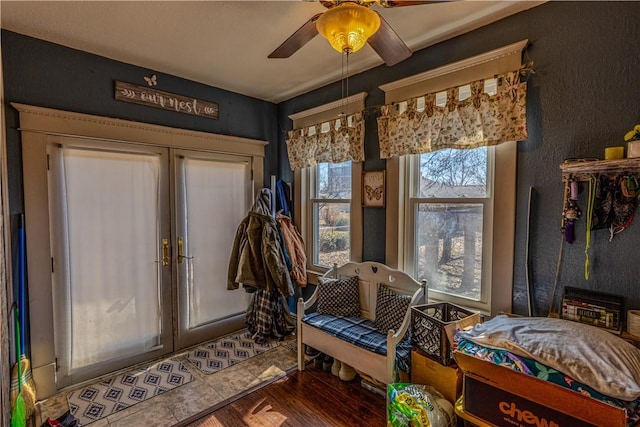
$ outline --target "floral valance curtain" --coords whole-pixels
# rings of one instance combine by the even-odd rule
[[[424,111],[417,110],[418,97],[407,100],[407,109],[399,114],[397,104],[385,105],[381,107],[381,115],[378,119],[378,127],[381,158],[429,152],[444,148],[471,148],[495,145],[505,142],[527,139],[526,122],[526,83],[520,81],[520,70],[497,76],[497,93],[493,95],[485,94],[485,80],[480,80],[469,83],[471,96],[461,101],[459,99],[460,86],[446,90],[447,96],[446,105],[442,107],[436,105],[436,93],[424,95]]]
[[[320,162],[337,163],[348,161],[364,161],[364,122],[362,113],[357,113],[351,116],[339,118],[328,122],[328,130],[322,123],[300,129],[296,129],[288,132],[287,147],[290,165],[293,170],[315,165]]]

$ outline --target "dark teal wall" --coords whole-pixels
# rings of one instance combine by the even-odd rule
[[[367,92],[367,107],[374,107],[384,103],[384,94],[378,89],[379,85],[497,48],[526,38],[532,42],[527,54],[535,61],[536,74],[530,79],[527,103],[529,140],[518,143],[517,206],[514,281],[514,311],[527,313],[524,260],[528,189],[534,186],[535,194],[531,219],[530,270],[534,291],[534,308],[537,314],[546,315],[553,287],[560,240],[559,224],[562,207],[562,184],[558,165],[567,157],[601,157],[605,147],[621,144],[623,134],[640,121],[640,42],[640,2],[550,2],[474,31],[415,53],[411,58],[393,67],[382,66],[350,78],[350,93]],[[289,114],[339,99],[342,85],[336,83],[276,105],[252,98],[2,30],[2,47],[6,102],[16,102],[209,132],[268,140],[265,179],[274,173],[287,180],[293,178],[286,155],[285,132],[291,128]],[[629,307],[640,308],[640,293],[636,289],[640,268],[636,258],[636,243],[640,235],[639,219],[610,243],[606,231],[594,231],[591,248],[592,272],[590,281],[584,281],[584,218],[577,222],[577,242],[564,248],[559,286],[574,286],[624,295]],[[220,104],[220,120],[213,120],[115,101],[113,97],[113,80],[144,84],[143,77],[154,73],[158,76],[159,89],[212,101]],[[21,162],[17,112],[7,107],[7,135],[11,213],[22,212]],[[385,210],[364,209],[364,260],[384,261]],[[370,108],[367,120],[364,170],[384,169],[385,161],[379,159],[375,108]]]
[[[21,149],[18,112],[8,104],[12,102],[180,128],[269,141],[265,151],[265,183],[269,182],[268,176],[277,173],[277,108],[275,104],[139,67],[3,30],[1,34],[4,90],[6,105],[8,180],[10,213],[15,214],[24,213],[23,198]],[[213,102],[219,104],[219,119],[215,120],[118,101],[114,100],[114,81],[118,80],[141,85],[146,85],[144,76],[157,75],[157,89]],[[18,229],[17,215],[12,215],[12,230]]]
[[[367,107],[382,105],[384,96],[377,86],[525,39],[531,43],[527,53],[535,63],[536,74],[529,80],[527,102],[528,140],[518,143],[516,232],[513,297],[515,313],[526,314],[525,247],[528,188],[534,187],[531,221],[530,266],[534,312],[539,315],[547,315],[552,294],[561,237],[560,228],[563,188],[559,166],[565,158],[586,157],[603,157],[604,147],[623,144],[623,135],[640,121],[640,2],[549,2],[535,8],[415,53],[411,58],[393,67],[382,66],[350,78],[350,93],[368,92]],[[594,231],[590,250],[592,270],[588,282],[584,278],[585,217],[576,226],[577,241],[572,245],[565,245],[559,279],[559,295],[563,286],[575,286],[625,296],[628,308],[640,308],[640,267],[638,245],[640,238],[640,220],[636,219],[629,228],[609,242],[609,233],[604,230]],[[339,82],[279,104],[279,127],[285,131],[292,128],[289,114],[339,99],[341,92]],[[378,209],[364,209],[364,260],[384,261],[385,212]],[[385,168],[385,162],[379,159],[375,107],[367,117],[364,170]],[[286,157],[285,135],[280,132],[280,175],[289,180],[292,176]],[[584,194],[579,202],[586,211]]]
[[[266,146],[265,182],[269,183],[268,176],[277,173],[277,131],[276,122],[277,108],[275,104],[139,67],[3,30],[1,34],[6,108],[8,163],[10,206],[12,214],[23,212],[20,138],[18,130],[18,113],[8,103],[15,102],[70,111],[213,133],[265,140],[271,142]],[[114,100],[114,81],[118,80],[145,86],[144,76],[156,74],[158,83],[156,89],[218,103],[220,119],[216,120],[118,101]]]

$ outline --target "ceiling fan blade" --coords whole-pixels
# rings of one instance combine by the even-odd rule
[[[411,6],[429,4],[437,3],[441,3],[449,1],[456,1],[452,0],[428,1],[415,1],[393,0],[378,0],[378,4],[383,7],[387,8],[396,7]]]
[[[323,13],[317,13],[297,30],[267,57],[270,58],[288,58],[317,35],[318,33],[316,26],[316,22]]]
[[[388,66],[392,66],[408,58],[412,55],[412,52],[401,39],[393,29],[381,15],[380,17],[381,23],[378,31],[367,40],[369,44],[384,61]]]

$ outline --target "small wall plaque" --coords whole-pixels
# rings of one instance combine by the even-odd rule
[[[385,173],[384,169],[379,171],[373,171],[363,172],[362,179],[362,184],[363,188],[362,195],[363,207],[374,207],[385,208]]]
[[[193,98],[162,91],[148,87],[140,86],[120,81],[115,81],[115,99],[121,101],[139,104],[192,115],[218,119],[218,104]]]

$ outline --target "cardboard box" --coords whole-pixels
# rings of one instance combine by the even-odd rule
[[[445,399],[454,404],[457,398],[461,395],[463,375],[461,370],[454,365],[445,366],[432,359],[420,349],[413,349],[411,355],[411,383],[418,384],[429,385],[433,387],[443,395]]]
[[[459,398],[456,402],[454,410],[456,415],[458,419],[458,427],[460,427],[463,425],[466,427],[472,426],[473,427],[493,427],[493,425],[488,423],[483,420],[476,417],[470,414],[464,410],[464,405],[463,398]]]
[[[618,408],[566,388],[456,351],[454,357],[464,374],[464,411],[492,425],[529,427],[534,426],[561,427],[578,426],[595,426],[622,427],[626,426],[626,414],[624,409]]]

